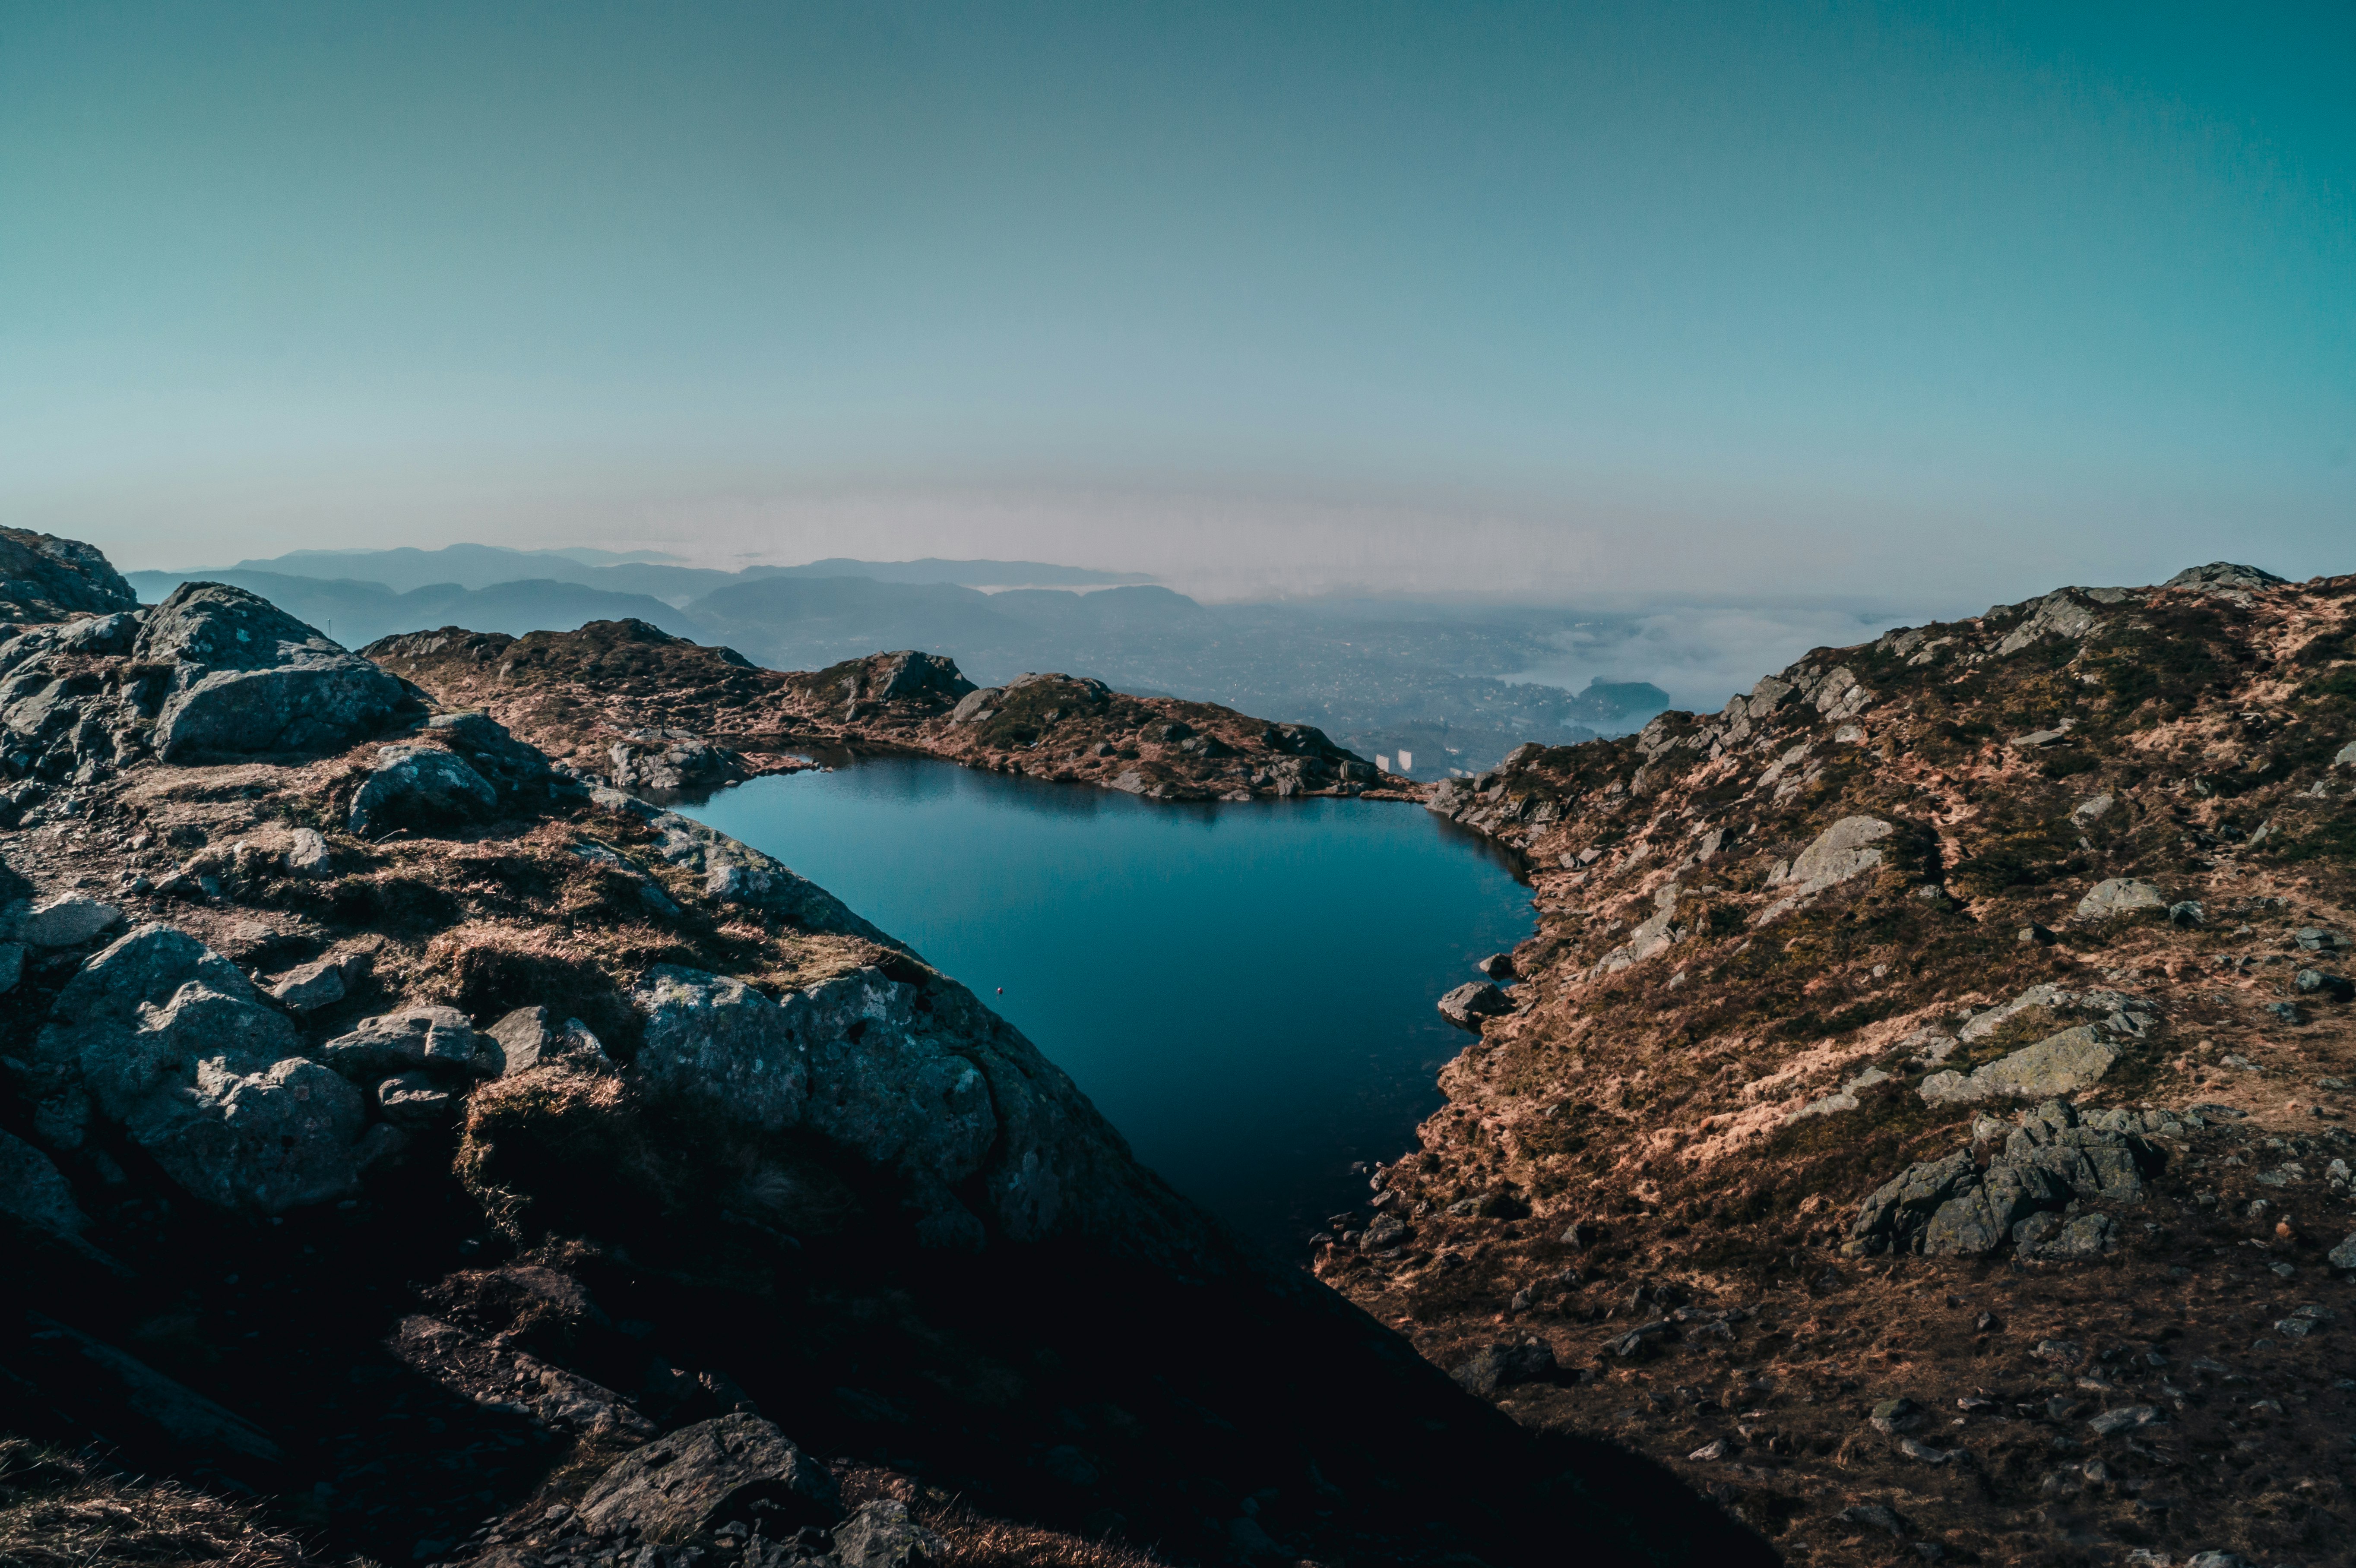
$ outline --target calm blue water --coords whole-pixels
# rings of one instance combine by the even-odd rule
[[[681,810],[785,861],[975,990],[1073,1076],[1148,1164],[1256,1241],[1292,1257],[1329,1212],[1361,1206],[1367,1189],[1353,1161],[1391,1158],[1411,1146],[1413,1125],[1440,1104],[1433,1075],[1466,1040],[1438,1019],[1436,997],[1475,974],[1474,961],[1522,939],[1532,925],[1527,895],[1493,848],[1411,805],[1329,800],[1178,806],[916,760],[871,760],[824,772],[758,779]]]

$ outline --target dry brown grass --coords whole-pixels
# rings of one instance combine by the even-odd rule
[[[88,1459],[13,1437],[0,1436],[0,1568],[100,1568],[103,1565],[208,1563],[237,1568],[294,1568],[323,1562],[306,1552],[300,1539],[265,1525],[253,1509],[167,1482],[147,1483],[114,1475]]]
[[[660,1197],[666,1173],[648,1147],[626,1090],[612,1076],[582,1073],[559,1066],[544,1066],[496,1081],[471,1096],[455,1164],[455,1175],[497,1227],[516,1240],[540,1229],[546,1217],[531,1213],[535,1178],[580,1170],[601,1170],[637,1181],[646,1191]]]
[[[1166,1560],[1141,1549],[1027,1525],[980,1514],[952,1495],[920,1486],[905,1475],[858,1465],[840,1476],[848,1509],[888,1497],[906,1503],[916,1520],[943,1537],[947,1547],[940,1568],[1166,1568]]]

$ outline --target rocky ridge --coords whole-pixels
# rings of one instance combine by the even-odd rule
[[[1665,1461],[1760,1527],[1792,1561],[2169,1562],[2336,1563],[2348,1541],[2356,1221],[2347,1094],[2356,1069],[2349,957],[2356,914],[2356,578],[2291,583],[2222,563],[2147,589],[2075,589],[1804,658],[1710,715],[1667,713],[1628,740],[1517,751],[1494,773],[1439,786],[1430,807],[1521,852],[1533,869],[1539,928],[1513,955],[1505,1008],[1459,1019],[1478,1037],[1441,1075],[1448,1104],[1318,1250],[1317,1272],[1534,1430],[1602,1429]]]
[[[571,633],[534,633],[522,638],[451,629],[385,638],[365,652],[453,707],[477,707],[571,765],[620,786],[667,792],[707,788],[801,765],[813,748],[927,754],[992,771],[1105,787],[1161,800],[1243,799],[1313,795],[1412,794],[1412,782],[1387,776],[1311,726],[1268,723],[1213,704],[1126,695],[1087,677],[1026,674],[1001,688],[974,688],[948,658],[915,652],[882,653],[809,673],[761,670],[727,649],[703,646],[637,622],[598,622]]]
[[[1537,1563],[1572,1535],[1596,1562],[1767,1560],[1754,1541],[1655,1468],[1606,1444],[1520,1433],[1326,1291],[1261,1267],[1147,1171],[1062,1073],[968,991],[775,860],[551,758],[473,707],[455,710],[237,590],[192,583],[162,606],[29,627],[0,645],[11,818],[0,843],[0,1225],[16,1264],[0,1287],[0,1534],[102,1506],[115,1531],[79,1561],[168,1555],[166,1541],[244,1540],[253,1560],[609,1564],[1249,1562]]]
[[[136,592],[96,549],[86,544],[16,528],[0,527],[0,623],[45,624],[137,610]]]

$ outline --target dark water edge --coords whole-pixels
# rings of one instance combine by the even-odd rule
[[[1271,1253],[1297,1261],[1328,1213],[1364,1204],[1366,1179],[1352,1164],[1397,1157],[1440,1101],[1434,1076],[1466,1041],[1433,1010],[1437,996],[1475,975],[1474,962],[1525,937],[1534,923],[1515,860],[1493,844],[1408,804],[1332,799],[1173,804],[967,769],[929,759],[837,757],[835,770],[757,779],[678,809],[782,859],[975,990],[1068,1072],[1130,1140],[1140,1158]]]

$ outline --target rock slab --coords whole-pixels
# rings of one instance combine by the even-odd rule
[[[840,1489],[826,1467],[802,1453],[773,1422],[739,1413],[688,1426],[637,1448],[615,1464],[585,1493],[578,1509],[585,1526],[603,1533],[631,1526],[646,1542],[681,1542],[733,1521],[756,1527],[770,1539],[787,1536],[800,1526],[830,1524],[841,1515]]]

